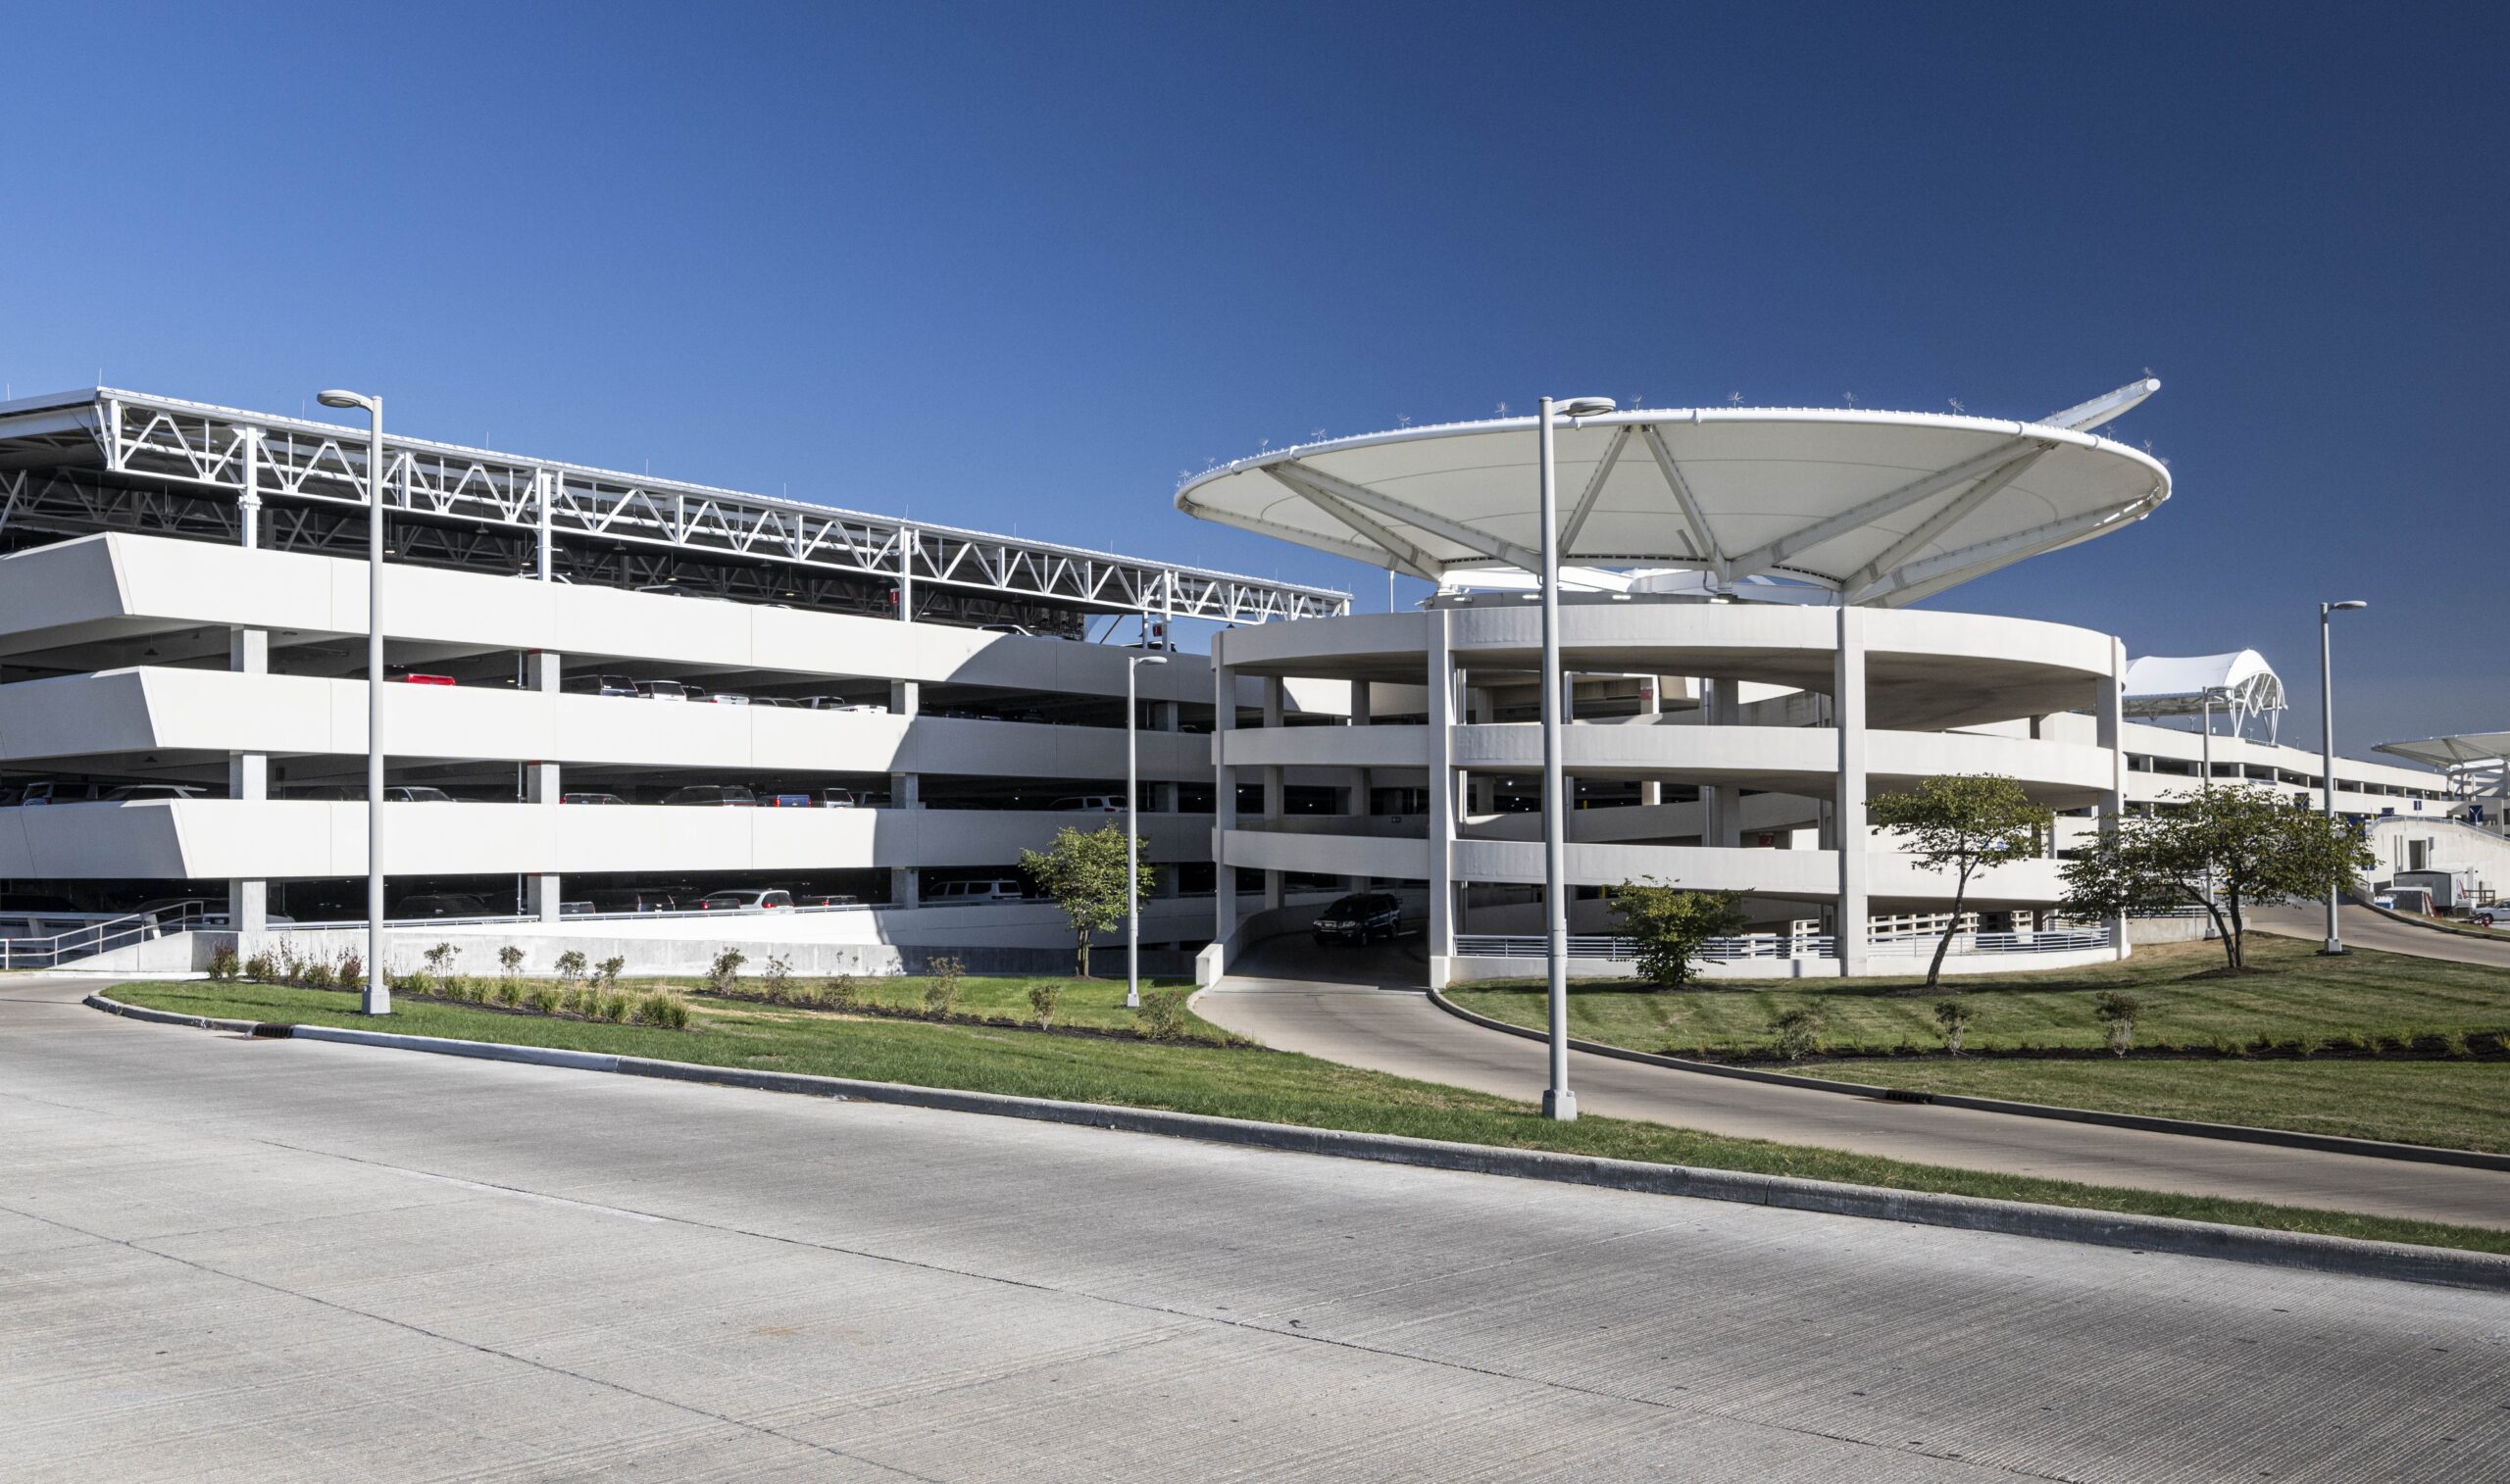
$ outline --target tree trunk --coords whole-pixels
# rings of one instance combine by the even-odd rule
[[[2191,891],[2190,896],[2204,907],[2214,924],[2217,933],[2224,943],[2228,967],[2234,972],[2241,966],[2237,949],[2236,935],[2225,918],[2223,913],[2210,897],[2205,894]]]
[[[2234,970],[2242,970],[2245,966],[2244,944],[2244,923],[2238,892],[2234,889],[2228,897],[2231,927],[2231,960]]]
[[[1090,956],[1091,946],[1090,935],[1084,931],[1078,936],[1076,961],[1078,976],[1084,979],[1089,977]]]
[[[1946,930],[1939,940],[1930,965],[1925,987],[1931,990],[1938,987],[1940,971],[1950,945],[1959,930],[1959,921],[1966,896],[1968,873],[1966,868],[1957,879],[1955,897]]]

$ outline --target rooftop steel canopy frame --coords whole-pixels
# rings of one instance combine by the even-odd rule
[[[1195,568],[394,435],[385,441],[385,491],[403,559],[639,585],[662,583],[835,608],[909,605],[916,616],[1077,619],[1089,612],[1252,623],[1347,614],[1349,595]],[[362,543],[366,452],[364,437],[343,426],[101,387],[0,403],[0,545],[22,532],[53,535],[134,528],[235,541],[249,517],[262,520],[263,543],[286,550],[347,550]]]
[[[2213,714],[2220,712],[2229,717],[2234,735],[2241,735],[2248,721],[2265,718],[2270,746],[2277,740],[2281,715],[2288,708],[2283,683],[2269,663],[2254,650],[2196,657],[2140,657],[2130,662],[2124,682],[2123,714],[2130,717],[2199,717],[2210,733]]]
[[[1734,592],[1761,576],[1829,592],[1833,603],[1894,607],[1912,603],[2000,567],[2118,530],[2155,510],[2172,491],[2168,470],[2154,457],[2090,433],[2159,390],[2150,377],[2033,421],[1857,409],[1721,408],[1615,411],[1569,420],[1558,434],[1560,561],[1600,569],[1674,564],[1700,571],[1716,591]],[[1538,570],[1544,531],[1534,507],[1535,419],[1504,419],[1403,429],[1278,449],[1189,477],[1175,496],[1185,513],[1436,581],[1477,567]]]

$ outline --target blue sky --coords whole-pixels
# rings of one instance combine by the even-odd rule
[[[2341,634],[2343,743],[2510,723],[2510,539],[2488,439],[2505,380],[2503,12],[2497,8],[1851,6],[660,7],[53,7],[17,16],[0,172],[0,375],[20,394],[95,380],[286,412],[341,381],[383,392],[400,430],[1330,584],[1383,604],[1374,570],[1190,521],[1168,505],[1179,472],[1282,441],[1527,407],[1541,390],[1592,391],[1673,407],[1728,399],[2039,415],[2154,371],[2165,391],[2113,430],[2171,459],[2178,497],[2141,527],[1962,587],[1934,603],[2120,631],[2135,654],[2262,648],[2296,692],[2288,737],[2316,739],[2316,599],[2370,599]]]

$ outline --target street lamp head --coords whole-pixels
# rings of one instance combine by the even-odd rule
[[[2366,601],[2358,600],[2352,600],[2324,604],[2322,606],[2324,611],[2330,612],[2367,609],[2368,605]]]
[[[1580,397],[1556,400],[1553,409],[1556,415],[1576,419],[1599,416],[1615,411],[1617,405],[1613,399],[1601,397]]]
[[[375,405],[374,399],[353,391],[333,388],[319,392],[317,399],[321,405],[335,409],[349,409],[362,408],[372,410]]]
[[[1148,654],[1131,656],[1131,663],[1135,665],[1164,665],[1169,663],[1169,657],[1163,654]]]

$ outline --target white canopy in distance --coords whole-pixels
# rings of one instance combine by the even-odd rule
[[[2235,735],[2253,718],[2266,717],[2272,742],[2287,703],[2281,678],[2259,652],[2245,649],[2234,653],[2195,657],[2142,657],[2130,661],[2124,683],[2123,710],[2127,716],[2139,717],[2227,716]]]
[[[2144,517],[2170,496],[2171,478],[2159,460],[2087,431],[2134,408],[2160,386],[2151,377],[2034,422],[1863,410],[1724,408],[1622,411],[1556,425],[1562,564],[1605,569],[1677,566],[1701,571],[1720,592],[1759,577],[1813,584],[1840,603],[1902,606],[2022,559],[2106,534]],[[1187,514],[1440,582],[1457,569],[1540,567],[1536,419],[1521,417],[1398,430],[1284,448],[1215,469],[1182,484],[1175,503]]]
[[[2454,789],[2462,796],[2510,795],[2510,730],[2383,743],[2374,749],[2438,769],[2448,776]]]

